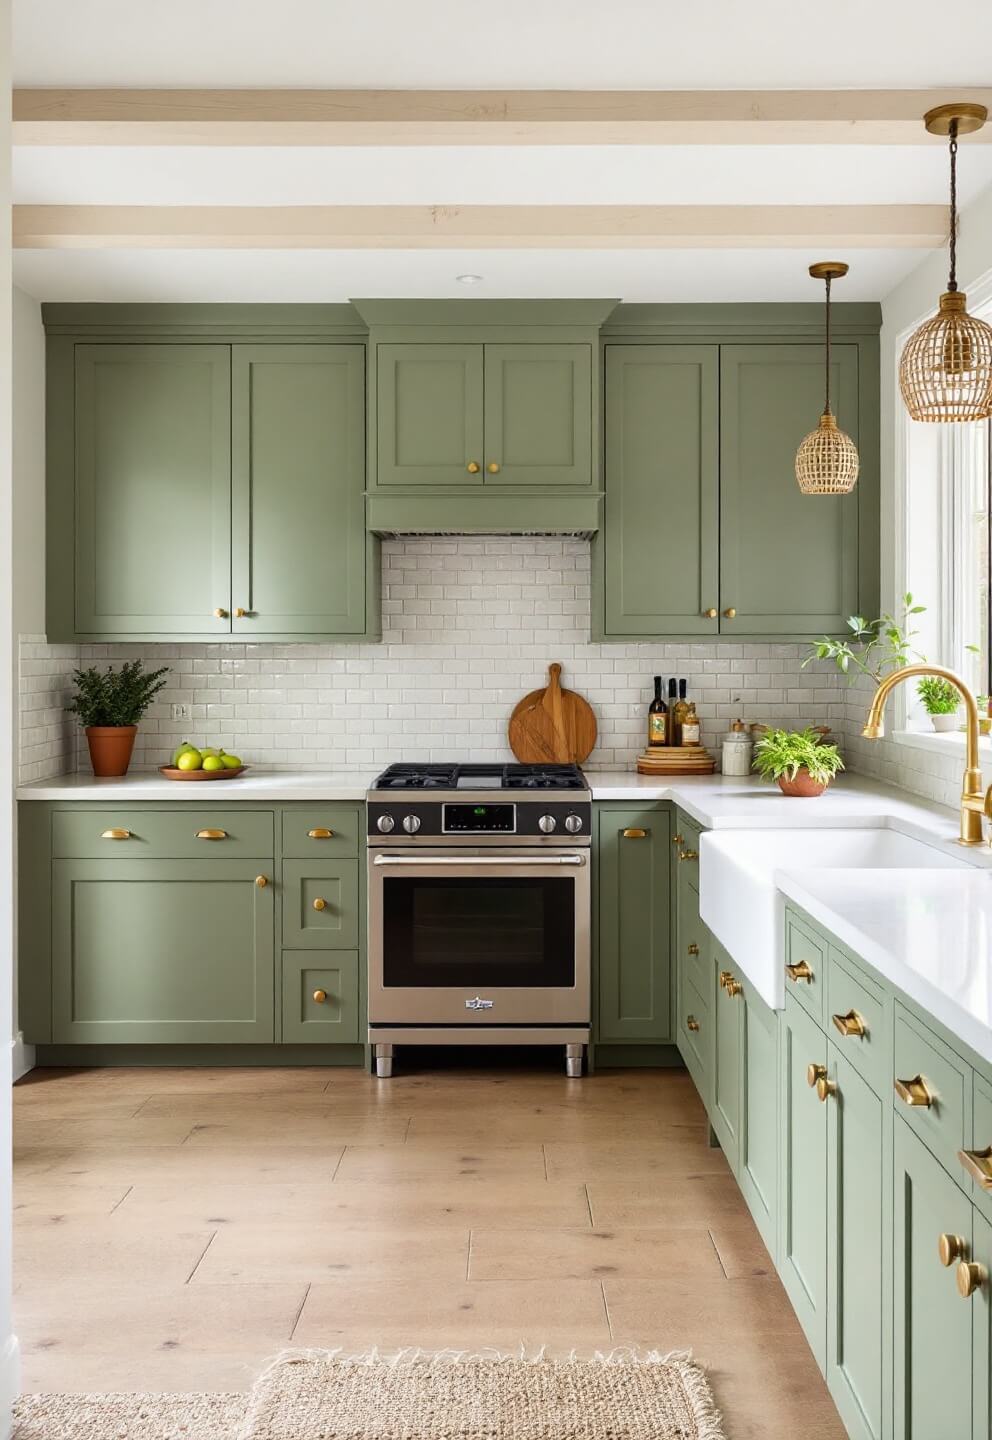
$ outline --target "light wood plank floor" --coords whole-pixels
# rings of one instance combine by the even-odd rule
[[[587,1352],[632,1344],[666,1350],[690,1346],[709,1369],[731,1440],[841,1440],[844,1434],[814,1361],[721,1153],[707,1147],[705,1114],[684,1071],[607,1072],[578,1082],[536,1065],[523,1069],[421,1071],[381,1083],[356,1070],[166,1069],[35,1071],[15,1089],[15,1309],[27,1391],[226,1390],[247,1388],[266,1358],[288,1345],[547,1348]]]

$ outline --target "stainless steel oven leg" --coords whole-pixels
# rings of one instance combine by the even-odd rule
[[[583,1073],[583,1062],[584,1046],[580,1044],[567,1044],[565,1048],[566,1062],[566,1075],[570,1078],[580,1078]]]
[[[393,1073],[393,1062],[394,1048],[391,1043],[376,1043],[374,1048],[376,1071],[377,1078],[391,1078]]]

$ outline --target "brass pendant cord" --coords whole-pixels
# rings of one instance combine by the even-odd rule
[[[948,292],[956,292],[958,288],[956,278],[956,239],[957,223],[956,204],[957,200],[956,187],[956,168],[958,148],[958,120],[951,120],[949,131],[950,179],[950,217],[949,258],[950,262]]]
[[[829,273],[825,278],[826,301],[825,308],[825,393],[824,414],[831,414],[830,393],[831,367],[831,277]]]

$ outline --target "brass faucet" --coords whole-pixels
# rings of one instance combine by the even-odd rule
[[[862,734],[865,738],[873,740],[884,736],[883,709],[889,694],[897,685],[910,678],[924,676],[935,676],[948,682],[959,691],[964,701],[966,714],[966,757],[960,805],[960,844],[975,845],[983,843],[983,815],[992,820],[992,786],[983,794],[983,780],[979,762],[979,717],[976,699],[968,687],[954,672],[939,666],[916,663],[891,672],[879,682]]]

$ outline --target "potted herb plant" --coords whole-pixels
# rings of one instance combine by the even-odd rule
[[[777,781],[784,795],[811,798],[821,794],[839,770],[845,767],[836,745],[822,743],[820,733],[810,727],[801,731],[769,730],[757,740],[752,767],[764,778]]]
[[[917,692],[925,710],[930,717],[933,728],[936,732],[954,731],[958,727],[957,713],[961,700],[960,692],[947,681],[937,676],[925,676],[917,683]]]
[[[139,659],[122,665],[119,670],[77,669],[72,673],[77,692],[66,709],[77,715],[87,737],[93,774],[97,776],[122,776],[127,772],[139,723],[155,696],[164,687],[168,666],[148,673]]]

